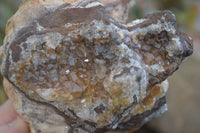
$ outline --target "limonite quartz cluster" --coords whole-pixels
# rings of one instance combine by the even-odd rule
[[[108,1],[86,0],[26,0],[20,7],[14,16],[8,21],[6,29],[6,36],[4,40],[4,44],[1,49],[1,55],[3,59],[1,70],[4,77],[4,85],[7,93],[11,99],[17,111],[29,125],[31,133],[83,133],[124,132],[141,127],[146,122],[160,115],[167,110],[165,97],[168,87],[167,77],[171,75],[178,69],[183,60],[193,52],[193,48],[192,39],[184,33],[177,30],[176,25],[176,19],[173,13],[169,11],[161,11],[148,15],[141,19],[135,20],[125,25],[129,8],[135,2],[130,0],[112,0]]]

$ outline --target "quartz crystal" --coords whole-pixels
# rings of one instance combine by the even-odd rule
[[[165,97],[168,87],[167,77],[171,75],[178,69],[182,62],[187,56],[191,55],[193,50],[192,39],[184,33],[177,30],[176,25],[176,19],[173,13],[169,11],[161,11],[148,15],[141,19],[135,20],[130,23],[125,24],[129,7],[133,1],[129,0],[113,0],[109,3],[102,0],[102,3],[94,0],[26,0],[20,7],[16,14],[8,21],[6,29],[6,35],[2,49],[1,47],[3,60],[1,71],[4,77],[4,81],[6,92],[13,101],[17,112],[29,123],[31,133],[97,133],[121,131],[124,132],[132,129],[136,129],[146,122],[155,117],[159,116],[167,110]]]

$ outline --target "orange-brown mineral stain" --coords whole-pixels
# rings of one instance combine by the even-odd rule
[[[160,97],[161,96],[166,92],[162,89],[165,89],[159,86],[160,85],[155,85],[155,86],[151,88],[150,95],[143,99],[141,103],[136,107],[138,108],[135,108],[134,112],[135,114],[143,112],[149,108],[150,109],[154,106],[155,100],[155,99]]]
[[[139,128],[134,128],[136,129],[133,129],[127,132],[128,133],[132,133],[136,132]]]

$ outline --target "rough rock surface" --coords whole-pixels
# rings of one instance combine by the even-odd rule
[[[13,100],[16,109],[30,125],[31,133],[83,133],[125,131],[138,128],[143,124],[153,118],[159,116],[168,109],[165,100],[165,96],[168,86],[167,77],[173,74],[179,67],[182,62],[187,56],[191,55],[193,50],[192,39],[184,33],[177,31],[175,15],[168,11],[158,12],[148,15],[142,19],[137,20],[125,25],[128,4],[133,1],[128,0],[124,1],[111,1],[122,6],[111,6],[109,2],[102,1],[102,3],[95,0],[32,0],[26,0],[20,7],[16,14],[7,22],[6,35],[2,52],[3,62],[1,71],[5,78],[5,87],[8,94]],[[123,12],[115,14],[113,10]]]
[[[200,131],[199,122],[200,124],[200,114],[199,116],[200,108],[199,104],[200,98],[199,96],[200,92],[200,88],[199,84],[200,74],[199,67],[200,69],[200,60],[194,56],[194,53],[193,56],[188,59],[187,60],[182,66],[173,76],[168,78],[170,85],[169,89],[167,93],[167,97],[168,111],[161,117],[152,121],[148,124],[151,128],[155,129],[160,133],[195,133]],[[176,95],[181,93],[181,95]]]

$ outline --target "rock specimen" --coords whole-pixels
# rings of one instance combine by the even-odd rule
[[[153,118],[158,116],[167,110],[167,106],[165,100],[165,96],[168,86],[167,77],[177,70],[184,59],[188,56],[192,54],[192,39],[185,34],[177,31],[175,16],[169,11],[158,12],[148,15],[142,19],[136,20],[128,24],[122,23],[126,18],[127,11],[130,0],[126,0],[120,1],[112,0],[113,4],[103,1],[101,3],[95,0],[26,0],[20,7],[16,14],[7,22],[6,34],[2,51],[3,62],[1,71],[5,78],[5,87],[8,94],[12,100],[18,113],[29,123],[31,133],[96,133],[120,131],[124,132],[129,130],[138,128],[143,124]],[[113,11],[120,11],[117,14]]]

